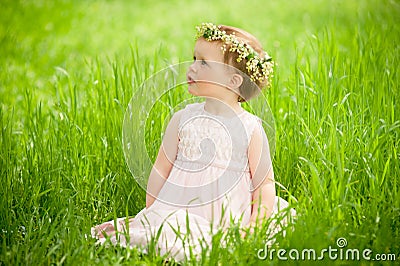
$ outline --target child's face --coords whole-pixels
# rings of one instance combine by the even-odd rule
[[[232,93],[229,84],[230,79],[234,73],[232,67],[224,63],[224,55],[221,49],[221,44],[218,42],[208,42],[203,38],[199,38],[195,44],[194,53],[194,61],[187,71],[188,90],[192,94],[198,96],[211,97],[218,98],[223,97],[225,93]]]

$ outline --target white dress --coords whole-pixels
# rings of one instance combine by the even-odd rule
[[[249,170],[247,151],[252,133],[257,126],[261,126],[259,118],[245,111],[231,118],[226,118],[210,114],[204,110],[204,103],[195,103],[187,106],[182,114],[178,130],[178,152],[174,165],[166,182],[154,203],[148,208],[141,211],[133,218],[129,219],[121,218],[116,221],[106,222],[116,226],[120,234],[112,234],[108,236],[112,243],[127,247],[134,247],[143,248],[144,252],[152,239],[160,255],[167,254],[177,260],[183,260],[189,253],[190,246],[192,254],[200,254],[202,245],[211,243],[212,231],[229,226],[231,222],[237,222],[244,226],[249,222],[251,214],[252,188],[251,176]],[[276,197],[273,215],[281,209],[288,207],[288,203],[283,199]],[[99,239],[100,243],[106,242],[106,238],[100,236],[96,233],[96,229],[92,227],[92,236]]]

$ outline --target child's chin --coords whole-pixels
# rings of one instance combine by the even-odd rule
[[[193,95],[196,96],[198,96],[196,92],[193,88],[193,84],[189,84],[188,87],[188,92]]]

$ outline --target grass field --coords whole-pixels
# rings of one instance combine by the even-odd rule
[[[291,250],[338,248],[336,240],[346,238],[348,249],[372,249],[371,259],[378,254],[394,254],[396,260],[387,263],[400,263],[400,108],[399,104],[400,22],[400,3],[394,0],[336,1],[229,1],[229,6],[221,0],[205,2],[167,1],[18,1],[5,0],[0,3],[0,156],[0,265],[32,265],[65,264],[71,265],[162,264],[164,259],[151,251],[146,256],[133,249],[99,247],[84,237],[93,225],[121,216],[134,215],[145,206],[145,193],[135,180],[125,162],[122,144],[122,126],[125,110],[138,87],[146,78],[169,65],[192,59],[195,25],[207,21],[241,27],[256,35],[278,64],[272,89],[265,94],[275,118],[276,146],[273,160],[276,179],[288,189],[277,188],[278,194],[288,200],[292,194],[298,201],[293,203],[299,215],[293,232],[278,236],[273,248]],[[256,252],[264,247],[265,239],[262,228],[244,240],[239,238],[237,229],[233,228],[227,237],[227,247],[218,246],[221,236],[217,234],[210,254],[188,264],[271,264],[270,259],[260,260]],[[146,121],[146,145],[150,158],[154,158],[160,142],[163,125],[159,119],[169,117],[168,109],[157,106]],[[175,105],[191,96],[185,92],[168,97],[169,104]],[[325,261],[329,263],[373,263],[366,260],[357,261],[331,260],[326,254]],[[276,265],[286,263],[275,256],[271,262]],[[145,160],[141,155],[137,157],[138,166]],[[288,259],[293,263],[311,262]]]

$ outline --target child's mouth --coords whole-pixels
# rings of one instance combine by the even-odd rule
[[[188,84],[192,84],[196,82],[189,76],[187,76],[187,82]]]

